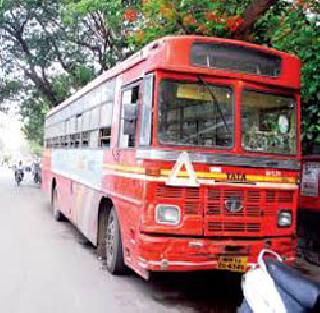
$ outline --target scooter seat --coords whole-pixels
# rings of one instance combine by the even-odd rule
[[[269,273],[278,288],[281,288],[287,295],[295,300],[301,306],[307,309],[313,309],[319,305],[320,299],[320,284],[312,281],[306,278],[302,275],[296,270],[282,263],[277,260],[268,258],[270,259],[265,259],[266,266]],[[282,297],[285,296],[281,291]]]

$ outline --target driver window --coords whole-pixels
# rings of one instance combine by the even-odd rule
[[[122,94],[122,101],[120,126],[119,147],[122,148],[131,148],[135,146],[136,140],[136,131],[138,112],[139,88],[138,84],[129,89],[124,90]]]

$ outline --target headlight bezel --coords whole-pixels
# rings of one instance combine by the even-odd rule
[[[277,219],[277,226],[280,228],[290,228],[292,226],[293,222],[293,213],[291,209],[279,209]],[[283,216],[284,215],[289,215],[290,217],[290,223],[286,223],[286,224],[281,223],[281,219]],[[288,219],[288,216],[287,217]]]
[[[180,206],[171,204],[157,204],[155,210],[155,220],[157,224],[172,226],[176,226],[180,224],[181,222],[181,210]],[[164,215],[162,211],[162,215],[161,213],[161,210],[165,210],[167,208],[176,210],[177,214],[177,220],[172,222],[168,220],[166,221],[160,218]]]

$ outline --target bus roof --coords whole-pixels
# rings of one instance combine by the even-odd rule
[[[170,36],[158,39],[147,45],[142,49],[125,60],[119,63],[99,76],[59,105],[48,112],[47,117],[60,110],[111,78],[121,74],[129,70],[144,61],[144,73],[148,73],[160,69],[170,71],[190,73],[205,75],[218,76],[226,77],[261,83],[267,85],[273,85],[286,88],[299,90],[300,86],[300,61],[296,56],[259,45],[236,40],[189,35],[182,36]],[[256,75],[209,67],[196,66],[191,64],[190,59],[191,48],[194,43],[204,43],[229,44],[255,50],[264,53],[280,57],[282,62],[280,77],[272,77]]]

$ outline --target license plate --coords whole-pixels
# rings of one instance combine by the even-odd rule
[[[218,269],[223,270],[228,270],[234,272],[245,272],[247,268],[248,258],[249,257],[243,257],[223,256],[218,259]]]

